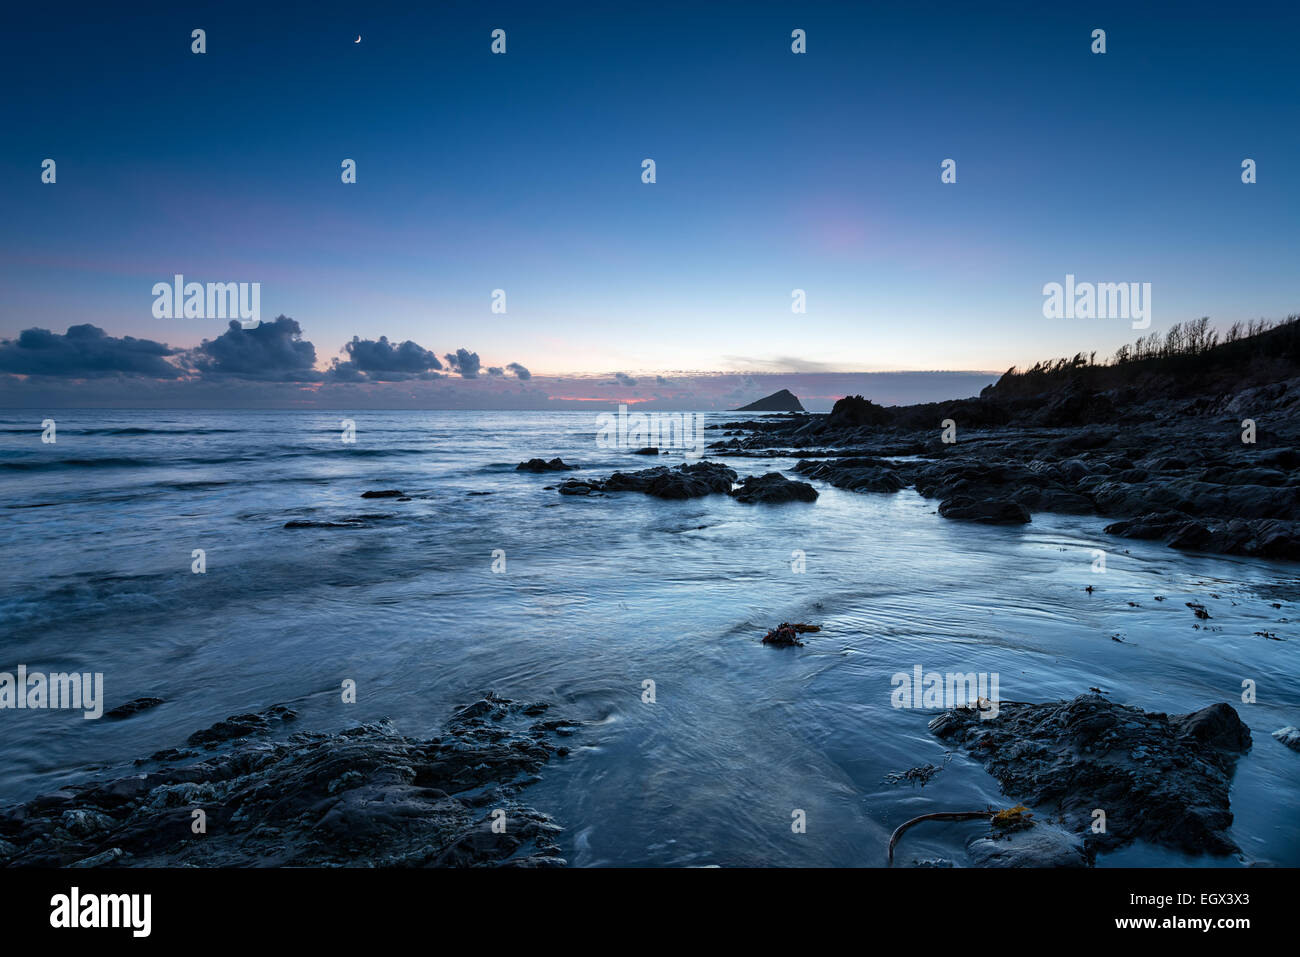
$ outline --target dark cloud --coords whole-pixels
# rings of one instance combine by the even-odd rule
[[[489,376],[494,377],[500,377],[504,375],[504,369],[500,367],[488,367],[486,371]]]
[[[636,379],[621,372],[616,372],[615,374],[616,384],[629,387],[637,385],[637,379]]]
[[[268,381],[317,381],[322,375],[314,369],[315,349],[312,343],[301,338],[301,328],[296,320],[280,314],[273,322],[262,322],[256,328],[243,329],[238,321],[231,321],[226,332],[213,340],[204,340],[192,355],[195,368],[204,375],[227,376]]]
[[[525,381],[531,379],[531,374],[529,370],[518,363],[513,362],[507,365],[506,369],[510,372],[514,373],[518,379]]]
[[[657,384],[662,385],[669,385],[671,384],[670,380],[666,377],[662,375],[657,375],[656,380]]]
[[[161,343],[127,336],[120,338],[108,336],[102,329],[91,324],[71,325],[63,335],[39,328],[24,329],[16,339],[0,339],[0,372],[25,375],[61,376],[85,378],[121,375],[134,375],[169,379],[179,377],[183,372],[164,358],[178,352]]]
[[[454,353],[448,353],[443,356],[450,369],[458,373],[464,378],[477,378],[480,370],[480,360],[478,354],[461,348]]]
[[[345,361],[335,359],[329,375],[341,381],[402,381],[414,378],[436,378],[441,377],[430,371],[441,369],[442,365],[435,353],[409,340],[393,346],[384,335],[377,340],[365,340],[355,337],[343,347],[349,357]]]

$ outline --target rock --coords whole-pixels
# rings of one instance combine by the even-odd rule
[[[780,647],[803,646],[803,642],[797,637],[802,634],[820,632],[820,626],[801,624],[782,623],[776,628],[769,631],[762,640],[762,644],[770,644]]]
[[[560,471],[578,470],[578,466],[565,464],[559,456],[548,461],[538,458],[533,458],[516,466],[516,471],[524,471],[538,473]]]
[[[1199,522],[1194,520],[1182,523],[1170,537],[1168,543],[1169,547],[1187,550],[1202,550],[1209,544],[1213,537],[1211,531]]]
[[[761,399],[732,411],[745,412],[804,412],[804,409],[796,396],[786,389],[782,389]]]
[[[968,496],[956,496],[941,502],[938,511],[941,517],[993,524],[1024,524],[1032,521],[1029,512],[1022,504],[1008,500],[985,499],[979,502]]]
[[[165,703],[163,699],[155,697],[141,697],[116,707],[105,713],[104,718],[112,720],[121,720],[132,716],[140,712],[151,709]]]
[[[630,473],[616,472],[603,481],[595,480],[570,480],[558,487],[559,493],[569,495],[588,495],[594,492],[611,492],[634,491],[665,499],[688,499],[715,493],[728,493],[737,477],[735,471],[721,464],[706,461],[679,465],[675,467],[661,466]]]
[[[1164,539],[1174,534],[1192,521],[1185,513],[1170,511],[1149,513],[1140,517],[1113,523],[1105,527],[1105,533],[1138,539]]]
[[[631,454],[642,455],[658,455],[660,450],[656,447],[643,447],[632,452]]]
[[[547,730],[522,728],[543,705],[518,703],[490,694],[457,714],[445,735],[422,741],[403,737],[387,722],[366,724],[335,733],[298,732],[283,740],[228,743],[199,761],[114,780],[95,780],[0,811],[0,866],[73,867],[125,866],[303,867],[562,866],[556,836],[560,829],[547,815],[520,803],[517,797],[546,763],[568,751]],[[208,833],[191,834],[191,809],[201,805],[207,812]],[[507,812],[508,831],[494,834],[492,810]],[[575,723],[559,723],[570,734]],[[282,707],[261,714],[285,714]]]
[[[966,846],[973,866],[1013,868],[1030,867],[1059,868],[1090,867],[1090,861],[1081,838],[1049,824],[1035,823],[1032,827],[974,840]]]
[[[969,750],[998,781],[1005,793],[1034,806],[1049,806],[1075,834],[1089,832],[1094,808],[1105,810],[1108,826],[1104,834],[1089,835],[1090,848],[1113,849],[1141,839],[1195,853],[1231,854],[1238,849],[1226,832],[1232,821],[1229,802],[1231,775],[1238,757],[1251,746],[1250,732],[1230,704],[1216,704],[1192,713],[1172,717],[1112,703],[1098,694],[1084,694],[1070,701],[1029,704],[1002,702],[996,718],[982,719],[974,709],[954,709],[930,721],[933,734]]]
[[[1047,403],[1034,419],[1035,424],[1058,427],[1088,425],[1113,421],[1118,414],[1112,399],[1105,394],[1085,389],[1069,389],[1063,394],[1058,396]]]
[[[1189,714],[1169,718],[1169,725],[1179,736],[1209,748],[1234,753],[1243,753],[1251,748],[1252,740],[1248,727],[1243,723],[1234,709],[1226,703],[1216,703]]]
[[[1300,729],[1295,726],[1288,726],[1272,732],[1272,736],[1288,747],[1294,750],[1300,750]]]
[[[1010,500],[1023,506],[1029,512],[1041,511],[1054,512],[1060,514],[1090,514],[1096,512],[1095,503],[1087,496],[1070,491],[1060,486],[1054,485],[1045,487],[1023,486],[1010,496]]]
[[[197,746],[210,746],[220,743],[251,736],[269,734],[272,729],[272,720],[291,721],[296,719],[296,712],[284,706],[275,706],[258,714],[249,713],[232,716],[204,730],[193,733],[187,740],[187,744]]]
[[[106,866],[117,863],[125,856],[121,848],[113,847],[101,853],[67,865],[72,868],[89,868]]]
[[[891,464],[881,459],[861,458],[846,458],[831,462],[822,462],[802,460],[796,464],[794,471],[812,478],[828,482],[836,487],[859,492],[877,492],[894,493],[906,487],[906,481]]]
[[[877,426],[887,425],[891,420],[891,415],[887,410],[860,395],[841,397],[835,403],[827,419],[827,424],[832,427],[842,427],[846,426],[857,427],[866,425]]]
[[[401,490],[389,489],[387,490],[371,490],[363,492],[360,496],[364,499],[389,498],[397,498],[405,496]]]
[[[746,477],[739,486],[728,493],[738,501],[747,504],[757,503],[775,504],[793,501],[812,502],[818,498],[818,493],[809,483],[790,480],[780,473],[772,472],[760,477]]]

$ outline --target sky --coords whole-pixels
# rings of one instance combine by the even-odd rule
[[[1294,68],[1300,13],[1294,4],[1266,3],[1226,12],[1221,4],[478,3],[314,4],[277,11],[246,3],[61,7],[57,16],[31,4],[5,12],[0,91],[0,405],[366,405],[374,407],[546,408],[625,401],[666,408],[727,407],[787,387],[819,409],[849,391],[898,402],[972,395],[1010,366],[1083,351],[1105,356],[1142,334],[1125,318],[1045,318],[1043,285],[1074,275],[1081,281],[1150,283],[1152,331],[1207,314],[1217,324],[1300,313],[1300,72]],[[221,318],[156,318],[153,287],[179,273],[189,282],[259,282],[262,326],[250,332]],[[792,53],[792,30],[805,30],[807,53]],[[1242,159],[1255,160],[1257,182],[1242,183]],[[491,53],[493,29],[505,30],[506,53]],[[192,53],[193,29],[205,30],[206,53]],[[44,159],[56,160],[56,182],[41,182]],[[343,160],[356,161],[356,182],[341,182]],[[1106,53],[1091,52],[1096,28],[1106,30]],[[943,160],[955,160],[956,182],[941,182]],[[655,183],[643,182],[643,159],[655,160]],[[804,290],[806,312],[792,312],[793,290]],[[494,290],[504,290],[505,313],[492,311]]]

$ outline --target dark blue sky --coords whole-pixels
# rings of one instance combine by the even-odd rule
[[[1300,21],[1295,5],[971,4],[469,4],[310,4],[279,12],[248,4],[9,8],[4,31],[0,340],[34,326],[59,332],[81,323],[186,349],[224,333],[221,319],[154,319],[151,286],[179,272],[196,281],[261,281],[263,317],[293,316],[323,369],[350,338],[412,340],[439,355],[464,347],[481,355],[483,367],[520,363],[538,376],[739,371],[996,370],[1078,350],[1106,353],[1139,335],[1123,320],[1044,319],[1042,284],[1064,279],[1151,282],[1154,330],[1208,313],[1217,323],[1300,312],[1300,72],[1295,67]],[[490,31],[507,30],[507,55],[490,55]],[[791,289],[807,290],[808,314],[790,314]],[[57,159],[58,184],[40,183],[40,161]],[[808,54],[791,54],[790,31],[807,30]],[[1240,162],[1256,159],[1259,183],[1241,184]],[[208,53],[190,53],[192,28],[206,29]],[[339,182],[342,159],[357,160],[357,184]],[[939,183],[944,158],[958,161],[957,184]],[[507,290],[507,315],[488,310],[494,288]],[[1090,32],[1107,30],[1107,54],[1092,55]],[[657,183],[640,182],[644,157],[657,161]]]

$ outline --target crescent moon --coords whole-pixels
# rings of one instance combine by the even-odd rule
[[[359,34],[354,42],[356,43],[360,43],[361,41],[361,37]]]

